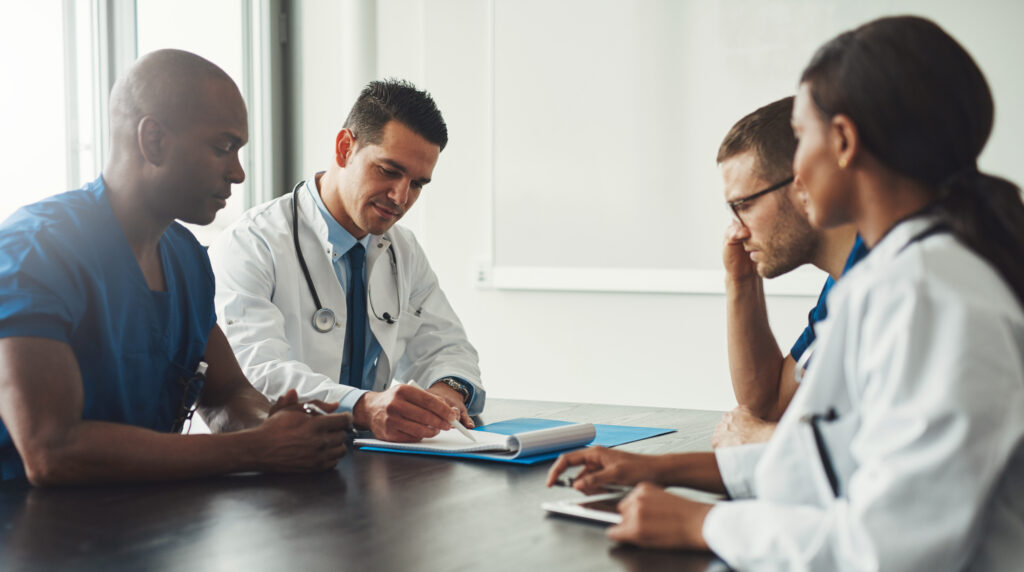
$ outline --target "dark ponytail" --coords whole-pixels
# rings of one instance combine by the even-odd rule
[[[924,184],[935,192],[934,199],[927,209],[949,227],[959,240],[993,265],[1015,293],[1019,302],[1024,306],[1024,208],[1019,187],[1009,181],[979,172],[975,164],[991,132],[995,107],[986,80],[969,54],[947,33],[931,21],[916,17],[905,16],[878,19],[841,35],[821,47],[803,73],[801,83],[807,82],[815,105],[825,118],[843,113],[856,124],[863,146],[884,165]]]
[[[999,272],[1014,291],[1020,303],[1024,306],[1024,209],[1019,188],[1010,181],[973,170],[968,172],[956,174],[945,181],[940,188],[940,197],[929,207],[953,232],[963,243],[990,262]]]

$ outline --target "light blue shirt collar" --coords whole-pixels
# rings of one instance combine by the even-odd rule
[[[318,173],[306,180],[306,187],[318,208],[328,228],[328,240],[334,248],[335,253],[341,256],[348,252],[357,242],[363,245],[364,249],[368,250],[369,244],[373,237],[370,233],[359,240],[355,239],[333,216],[324,204],[316,185],[316,176],[322,173]]]

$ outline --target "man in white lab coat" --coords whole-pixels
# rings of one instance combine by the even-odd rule
[[[379,438],[396,441],[418,441],[450,427],[455,418],[470,427],[486,401],[476,354],[412,232],[394,224],[411,208],[430,179],[439,155],[447,142],[447,128],[432,98],[405,81],[373,81],[363,90],[336,138],[329,167],[296,185],[291,193],[250,210],[209,247],[217,282],[216,305],[218,319],[246,373],[256,387],[271,397],[295,388],[302,398],[339,402],[339,411],[351,410],[357,427],[371,430]],[[414,384],[392,384],[393,380],[418,382]]]
[[[722,140],[717,157],[724,183],[724,196],[734,215],[734,220],[727,230],[722,258],[726,272],[726,298],[729,364],[738,407],[724,415],[715,432],[712,443],[716,447],[767,441],[796,391],[800,378],[812,355],[816,324],[827,316],[826,297],[839,277],[868,253],[851,224],[829,229],[814,229],[809,223],[793,177],[792,162],[797,143],[790,125],[794,97],[786,97],[758,109],[739,120]],[[829,274],[817,303],[808,314],[808,325],[784,358],[769,325],[762,279],[771,279],[789,272],[805,264],[811,264]]]

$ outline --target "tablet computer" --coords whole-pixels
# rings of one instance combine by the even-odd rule
[[[575,498],[568,500],[541,503],[541,507],[548,512],[582,519],[612,524],[619,524],[622,518],[617,509],[619,501],[626,496],[627,492],[614,492]]]

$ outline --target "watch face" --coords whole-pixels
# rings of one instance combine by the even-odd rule
[[[462,395],[464,402],[468,400],[470,396],[469,391],[464,384],[458,381],[451,378],[446,378],[441,380],[447,385]]]

